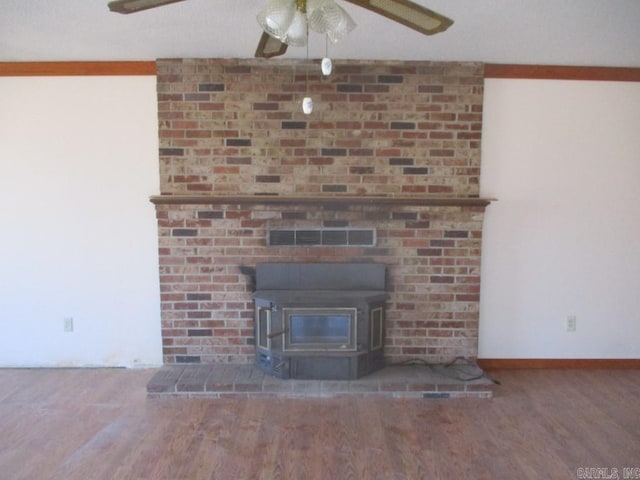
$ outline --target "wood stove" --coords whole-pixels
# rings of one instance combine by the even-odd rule
[[[265,263],[256,266],[255,317],[256,363],[259,368],[278,378],[347,380],[357,378],[384,367],[384,345],[386,289],[386,266],[377,264],[343,263]]]

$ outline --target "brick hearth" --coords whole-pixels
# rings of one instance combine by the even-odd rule
[[[456,398],[465,397],[490,398],[495,384],[488,378],[473,364],[428,367],[422,366],[392,366],[358,379],[349,381],[317,380],[281,380],[268,375],[251,365],[212,364],[208,365],[166,365],[151,380],[147,386],[148,396],[204,396],[216,398],[247,397],[303,398],[308,397],[364,396],[386,398]]]

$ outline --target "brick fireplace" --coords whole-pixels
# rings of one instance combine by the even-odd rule
[[[334,75],[322,77],[317,61],[178,59],[158,61],[158,91],[161,195],[153,197],[158,221],[164,363],[253,363],[255,352],[253,285],[249,272],[259,264],[284,262],[373,263],[386,265],[388,294],[384,354],[389,363],[417,359],[442,363],[457,357],[475,358],[477,354],[482,220],[487,201],[478,197],[479,188],[483,85],[483,64],[473,63],[337,61]],[[307,232],[299,243],[272,242],[274,233]],[[304,95],[314,98],[314,112],[307,117],[299,107]],[[348,238],[351,232],[368,232],[367,241],[340,242],[335,239]],[[330,232],[330,241],[322,242],[322,232]]]

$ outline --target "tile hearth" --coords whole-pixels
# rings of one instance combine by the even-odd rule
[[[349,396],[399,398],[458,398],[465,397],[492,398],[494,382],[486,376],[477,365],[466,363],[462,365],[454,363],[449,365],[426,366],[422,365],[390,366],[359,379],[347,381],[335,380],[282,380],[266,374],[253,365],[213,364],[207,365],[168,365],[161,368],[147,384],[147,392],[150,397],[171,396],[225,398],[236,397],[274,397],[291,398],[320,397],[328,398]]]

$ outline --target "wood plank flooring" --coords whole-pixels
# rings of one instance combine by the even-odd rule
[[[619,478],[640,478],[640,370],[532,370],[492,371],[488,374],[501,382],[491,399],[464,398],[460,399],[321,398],[288,399],[270,398],[147,398],[145,386],[157,370],[91,369],[8,369],[0,371],[0,479],[30,479],[163,479],[176,480],[221,479],[352,480],[481,479],[577,479],[579,468],[617,469]]]

